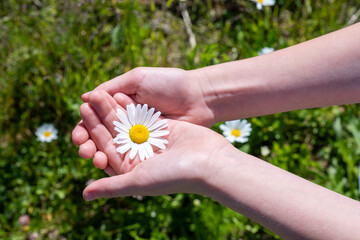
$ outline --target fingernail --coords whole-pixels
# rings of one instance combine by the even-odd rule
[[[83,198],[87,201],[91,201],[95,199],[95,198],[94,194],[92,194],[88,192],[83,194]]]

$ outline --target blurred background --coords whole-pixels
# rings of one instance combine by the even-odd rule
[[[180,194],[156,197],[130,197],[84,202],[81,192],[89,180],[104,177],[104,173],[93,166],[91,160],[82,159],[77,155],[78,147],[71,142],[71,131],[79,120],[80,95],[101,83],[138,66],[164,66],[191,69],[229,61],[257,56],[259,51],[265,47],[281,49],[339,29],[359,21],[360,2],[355,0],[288,1],[278,0],[275,5],[258,10],[255,2],[249,0],[215,1],[118,1],[83,0],[71,1],[39,0],[0,0],[0,239],[279,239],[276,235],[247,218],[224,207],[206,197],[188,194]],[[235,145],[240,149],[323,186],[359,201],[358,172],[360,149],[360,111],[358,105],[350,105],[298,111],[248,119],[252,124],[253,130],[248,143]],[[52,123],[58,130],[58,139],[49,143],[39,142],[35,135],[36,129],[44,123]],[[217,123],[212,129],[219,131]]]

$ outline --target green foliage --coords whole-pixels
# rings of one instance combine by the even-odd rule
[[[279,238],[256,223],[202,196],[182,194],[156,197],[145,197],[141,202],[131,197],[109,200],[103,199],[88,203],[80,196],[88,179],[105,177],[103,173],[93,167],[91,161],[78,158],[76,146],[71,143],[71,131],[79,119],[80,98],[81,94],[108,80],[137,66],[168,66],[189,69],[255,56],[262,47],[283,48],[344,27],[350,18],[360,6],[357,1],[291,1],[279,0],[275,6],[258,11],[252,1],[192,1],[187,3],[197,41],[197,48],[191,49],[177,1],[152,1],[148,4],[132,1],[60,1],[2,0],[0,4],[0,228],[0,239],[24,239],[32,232],[37,232],[44,239],[266,239]],[[358,172],[360,148],[360,112],[356,106],[350,105],[284,113],[250,119],[253,129],[249,142],[237,147],[287,170],[328,188],[355,199],[359,199],[358,184]],[[59,131],[59,139],[49,144],[38,142],[34,134],[37,127],[46,122],[53,123]],[[17,221],[21,214],[28,214],[32,220],[29,227],[21,227]],[[261,156],[261,147],[267,147],[271,153]]]

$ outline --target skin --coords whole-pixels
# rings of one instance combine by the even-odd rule
[[[356,201],[328,190],[251,156],[237,150],[221,136],[206,128],[198,125],[209,126],[219,121],[270,114],[280,112],[339,104],[359,103],[360,96],[360,23],[347,28],[301,44],[266,55],[189,71],[170,68],[138,68],[100,85],[93,91],[83,95],[84,105],[80,108],[82,120],[73,132],[73,141],[80,146],[79,155],[89,157],[94,156],[94,162],[103,167],[112,177],[101,179],[88,186],[84,191],[84,199],[89,200],[104,197],[114,197],[134,195],[158,195],[179,192],[188,192],[206,195],[260,223],[283,238],[296,239],[360,239],[360,204]],[[129,163],[124,156],[118,156],[118,160],[111,160],[109,156],[113,153],[113,147],[108,147],[112,129],[106,122],[114,108],[124,106],[131,102],[146,104],[161,111],[169,121],[169,146],[165,151],[157,153],[154,157],[139,164],[139,162]],[[108,140],[99,140],[103,135],[108,130]],[[105,103],[113,107],[104,107]]]
[[[284,238],[295,239],[360,239],[360,224],[360,204],[354,200],[331,191],[283,170],[250,155],[241,152],[235,148],[223,137],[207,128],[182,121],[173,120],[169,119],[169,143],[166,150],[156,152],[155,156],[141,163],[138,159],[131,164],[119,155],[117,161],[120,174],[98,180],[88,186],[83,193],[84,198],[89,201],[99,198],[138,195],[152,196],[182,192],[202,194],[210,197],[224,205],[258,222]],[[101,118],[103,124],[99,123],[96,127],[101,134],[98,135],[91,133],[94,142],[101,142],[100,137],[109,145],[105,154],[118,155],[113,144],[109,144],[106,135],[111,135],[110,131],[106,132],[105,122],[112,114],[113,108],[104,108],[110,111]],[[104,92],[100,91],[96,93],[100,99],[90,106],[95,109],[105,106],[104,101],[111,105]],[[82,110],[82,118],[85,124],[94,117],[94,112]]]

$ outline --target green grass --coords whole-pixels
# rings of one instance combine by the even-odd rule
[[[352,16],[360,7],[359,1],[277,1],[277,5],[258,11],[252,1],[188,1],[188,8],[197,40],[197,47],[191,50],[177,1],[152,1],[146,4],[135,1],[81,1],[29,1],[2,0],[0,4],[0,220],[0,239],[24,239],[32,232],[38,232],[41,239],[153,239],[269,239],[278,238],[274,234],[243,216],[228,209],[203,196],[183,194],[155,197],[146,197],[141,202],[131,197],[108,200],[104,199],[88,203],[82,199],[81,194],[87,180],[106,176],[103,172],[93,167],[90,160],[81,159],[77,154],[77,147],[71,143],[71,131],[79,119],[80,95],[101,83],[138,66],[167,66],[192,69],[213,64],[255,56],[262,47],[284,48],[344,27]],[[249,119],[254,129],[248,143],[236,147],[323,186],[355,199],[359,200],[358,181],[358,172],[360,148],[360,112],[357,105],[350,105],[292,112]],[[49,144],[38,142],[34,134],[37,127],[46,122],[54,123],[59,132],[59,139]],[[18,217],[27,213],[31,219],[30,227],[22,228],[18,222]],[[269,155],[261,156],[260,148],[266,146],[271,150]]]

